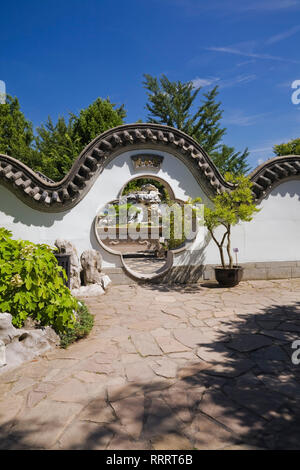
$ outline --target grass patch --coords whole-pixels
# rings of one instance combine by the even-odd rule
[[[59,334],[61,340],[60,347],[65,349],[71,344],[87,336],[90,332],[94,324],[94,317],[89,311],[86,305],[80,300],[79,309],[77,315],[77,320],[75,324],[74,328],[67,329],[64,333]]]

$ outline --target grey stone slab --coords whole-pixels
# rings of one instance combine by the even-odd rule
[[[134,396],[125,398],[119,401],[113,402],[112,405],[117,416],[120,420],[126,431],[132,438],[137,439],[140,437],[143,428],[144,414],[144,395],[139,394]]]
[[[204,371],[204,373],[209,375],[216,376],[232,378],[237,377],[247,372],[254,367],[255,363],[248,359],[229,359],[228,361],[221,363],[215,364],[211,364],[210,368]]]
[[[289,359],[287,355],[283,349],[279,346],[275,345],[270,345],[270,346],[258,350],[251,353],[251,358],[252,360],[256,360],[263,361],[261,360],[269,361],[267,360],[274,361],[284,361],[289,360]]]
[[[198,412],[193,422],[191,428],[186,429],[186,432],[193,441],[195,449],[200,450],[217,450],[236,443],[236,439],[232,433],[225,429],[223,425],[208,417]]]
[[[42,448],[47,449],[51,448],[55,443],[63,431],[67,426],[80,411],[82,407],[81,405],[72,403],[60,403],[47,400],[43,400],[33,408],[26,409],[20,417],[11,432],[10,437],[19,443],[32,449]]]
[[[63,450],[102,450],[106,449],[113,436],[113,432],[101,424],[85,421],[76,421],[70,425],[63,434],[59,441],[59,448]]]
[[[146,332],[142,333],[133,333],[131,336],[132,341],[138,353],[145,357],[146,356],[157,356],[162,355],[162,351],[161,350],[158,346],[152,335],[149,333]]]
[[[291,342],[294,340],[298,339],[298,335],[294,333],[284,331],[272,330],[265,330],[260,332],[265,336],[279,340],[283,342]]]
[[[150,366],[156,375],[161,376],[167,378],[172,378],[176,377],[178,365],[177,367],[177,363],[165,357],[163,358],[151,361]]]
[[[264,347],[268,346],[272,344],[272,340],[262,335],[252,334],[241,334],[226,344],[230,348],[240,352],[248,352]]]
[[[210,330],[204,333],[201,329],[191,328],[181,328],[174,330],[174,335],[177,340],[186,346],[191,348],[195,348],[200,346],[204,344],[209,344],[219,339],[220,335],[217,331]]]
[[[240,387],[238,388],[231,384],[229,385],[225,385],[223,389],[227,396],[238,403],[241,406],[247,408],[257,415],[266,419],[271,419],[274,412],[276,412],[284,403],[284,398],[277,393],[267,390],[263,386],[258,388]]]

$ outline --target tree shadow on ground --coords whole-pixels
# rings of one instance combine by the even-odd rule
[[[203,332],[196,328],[196,336],[187,340],[190,344],[193,340],[199,358],[193,362],[182,362],[175,378],[167,380],[158,377],[150,382],[131,383],[124,386],[110,387],[105,401],[94,400],[86,406],[66,428],[59,438],[57,447],[65,449],[180,449],[214,449],[233,448],[237,445],[266,449],[300,449],[300,365],[294,365],[291,358],[293,353],[292,342],[300,338],[300,301],[289,305],[276,305],[264,308],[257,314],[245,313],[233,319],[223,320],[215,327]],[[36,433],[51,432],[51,426],[55,428],[55,421],[46,424],[42,416],[32,422],[10,421],[0,428],[1,448],[14,449],[41,447],[34,444]],[[170,357],[162,360],[169,361]]]

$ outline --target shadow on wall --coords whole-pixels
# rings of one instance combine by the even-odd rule
[[[9,190],[7,188],[0,185],[0,215],[2,211],[6,215],[13,218],[12,223],[21,223],[29,227],[31,226],[40,227],[50,227],[57,221],[63,220],[63,219],[70,211],[70,210],[63,212],[55,213],[39,211],[28,206],[24,203],[15,195]]]
[[[197,283],[203,276],[203,272],[205,268],[205,252],[208,245],[210,241],[210,235],[207,231],[201,249],[193,251],[187,249],[180,254],[180,261],[181,265],[173,265],[173,266],[168,273],[160,278],[151,282],[158,284],[162,283],[165,284],[190,284]]]
[[[272,189],[272,190],[265,199],[267,200],[271,195],[274,196],[280,195],[281,197],[290,196],[291,198],[295,196],[298,196],[298,200],[300,200],[300,179],[294,179],[296,180],[291,180],[284,182],[280,181],[276,187]]]
[[[300,417],[299,394],[300,366],[293,365],[291,358],[292,353],[291,342],[299,337],[299,301],[289,305],[279,305],[261,308],[257,314],[241,312],[235,319],[221,320],[218,327],[211,328],[204,334],[198,329],[194,329],[194,334],[182,336],[182,342],[197,351],[194,362],[186,362],[179,366],[175,381],[168,384],[157,376],[154,380],[132,382],[123,386],[103,401],[96,399],[88,404],[83,415],[69,424],[59,440],[61,449],[147,449],[151,448],[168,449],[160,443],[167,443],[169,435],[177,445],[171,449],[220,449],[241,444],[267,449],[300,449]],[[67,404],[54,402],[51,415],[45,413],[47,402],[42,402],[35,407],[34,418],[29,414],[21,419],[16,418],[0,426],[0,449],[26,449],[51,448],[55,443],[58,422],[63,430],[60,414]],[[177,287],[187,296],[192,287]],[[96,421],[98,416],[107,417],[105,422]],[[46,439],[42,432],[46,428]],[[155,291],[155,286],[148,286]]]

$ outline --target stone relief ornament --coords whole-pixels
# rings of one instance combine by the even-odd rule
[[[157,170],[160,169],[163,161],[163,157],[158,155],[154,155],[147,154],[143,155],[136,155],[131,157],[134,169],[137,169],[152,168]]]

